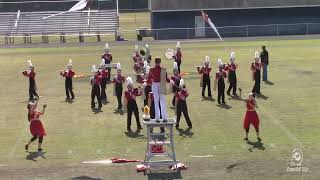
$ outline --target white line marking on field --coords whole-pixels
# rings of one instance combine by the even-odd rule
[[[22,131],[21,132],[21,133],[16,141],[8,155],[9,158],[12,158],[16,150],[18,145],[20,145],[22,146],[20,147],[24,147],[20,144],[23,144],[21,143],[24,136],[25,132],[27,132],[29,126],[27,125],[25,125],[25,129]]]
[[[296,141],[299,145],[300,146],[302,146],[302,144],[300,140],[292,133],[277,119],[275,118],[274,117],[271,113],[267,112],[260,104],[259,108],[263,113],[267,115],[270,120],[271,118],[271,122],[275,124],[276,125],[278,125],[283,132],[292,140]]]
[[[94,161],[90,161],[82,162],[82,164],[112,164],[112,162],[109,158],[108,160],[102,160]]]
[[[213,155],[190,155],[190,157],[198,158],[202,158],[213,157]]]

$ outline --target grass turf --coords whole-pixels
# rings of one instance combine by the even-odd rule
[[[175,130],[175,142],[178,159],[184,162],[190,162],[191,171],[197,171],[197,162],[191,155],[213,155],[213,159],[221,162],[261,160],[278,162],[273,166],[281,169],[284,174],[293,149],[299,147],[304,151],[304,164],[308,166],[319,163],[320,158],[319,153],[320,147],[318,130],[320,126],[318,122],[320,104],[317,94],[320,89],[320,73],[318,57],[318,48],[319,40],[283,40],[281,41],[234,42],[204,42],[182,43],[183,60],[182,71],[190,73],[184,78],[191,95],[187,99],[189,114],[194,127],[192,136],[186,136]],[[5,49],[0,50],[0,64],[2,68],[0,72],[0,80],[2,84],[0,100],[1,104],[0,115],[0,164],[6,164],[13,168],[33,164],[26,160],[28,154],[24,150],[23,146],[30,138],[27,119],[26,103],[28,92],[28,81],[20,72],[26,68],[26,60],[30,58],[35,66],[37,74],[36,80],[40,95],[44,96],[40,102],[40,106],[45,102],[48,106],[46,113],[42,118],[48,134],[44,139],[45,159],[37,158],[38,163],[48,167],[58,164],[78,164],[83,161],[103,159],[115,157],[143,159],[146,145],[145,129],[135,138],[126,136],[126,115],[115,114],[116,100],[112,95],[111,85],[107,86],[107,93],[110,103],[104,106],[101,113],[93,113],[90,108],[90,95],[91,89],[88,78],[74,79],[75,102],[71,104],[64,102],[64,80],[57,72],[65,67],[69,58],[73,58],[73,68],[77,74],[90,74],[91,64],[100,64],[100,56],[103,51],[103,46],[93,46],[91,47]],[[245,103],[236,100],[226,99],[230,109],[219,108],[214,101],[203,101],[200,97],[199,77],[194,66],[202,63],[205,55],[210,55],[211,63],[216,68],[216,60],[219,56],[226,63],[231,50],[236,52],[236,60],[239,65],[238,75],[238,87],[242,87],[244,92],[249,92],[253,85],[249,69],[255,52],[262,44],[266,44],[270,54],[269,78],[273,85],[262,83],[261,88],[262,93],[268,98],[258,98],[259,112],[261,123],[261,134],[264,150],[254,145],[247,144],[242,140],[244,133],[242,126],[242,119],[245,112]],[[133,45],[116,45],[111,48],[115,62],[121,62],[125,75],[132,75],[132,69],[130,55]],[[174,43],[149,45],[153,56],[163,56],[163,51],[169,47],[175,47]],[[163,60],[163,64],[171,73],[172,61]],[[252,128],[248,138],[255,142],[255,134]],[[179,127],[187,128],[183,116]],[[168,108],[173,96],[167,95]],[[137,106],[142,107],[143,102],[139,98]],[[168,109],[170,116],[174,115],[173,109]],[[31,151],[37,148],[35,143],[30,147]],[[258,170],[269,167],[262,164]],[[135,129],[135,123],[133,118],[133,129]],[[216,91],[213,98],[216,99]]]

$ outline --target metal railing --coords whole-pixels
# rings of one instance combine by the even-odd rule
[[[299,35],[303,35],[320,34],[320,23],[299,23],[295,24],[278,24],[256,25],[235,26],[231,26],[217,27],[219,32],[222,37],[244,37],[267,36],[278,36]],[[176,28],[154,29],[147,29],[147,31],[151,31],[152,36],[154,40],[173,39],[184,39],[207,38],[217,38],[216,33],[209,27],[202,28]],[[129,40],[136,38],[137,32],[139,30],[119,30],[124,37]]]

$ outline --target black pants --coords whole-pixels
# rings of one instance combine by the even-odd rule
[[[202,94],[202,96],[205,96],[205,90],[207,86],[208,88],[208,96],[211,97],[212,96],[211,93],[211,84],[210,77],[208,75],[204,75],[203,78]]]
[[[221,98],[222,100],[223,104],[225,101],[225,85],[224,80],[218,80],[218,103],[221,103]]]
[[[174,61],[177,63],[178,69],[179,75],[180,73],[180,71],[181,61]]]
[[[34,136],[29,140],[32,142],[34,142],[38,137],[38,142],[41,144],[43,141],[43,136],[36,136],[38,135]]]
[[[232,89],[233,96],[234,95],[236,94],[237,82],[236,73],[234,71],[230,71],[228,78],[230,85],[229,83],[229,88],[228,88],[227,92],[229,95]]]
[[[138,108],[136,102],[137,101],[128,101],[127,108],[127,127],[128,129],[131,128],[131,123],[132,113],[134,113],[137,125],[138,128],[142,127],[141,126],[139,119],[139,113]]]
[[[108,72],[107,79],[106,77],[107,81],[110,81],[111,75],[111,68],[107,68]]]
[[[65,83],[65,90],[67,99],[70,99],[70,94],[73,100],[74,98],[73,87],[72,83],[72,79],[70,78],[66,78]]]
[[[255,81],[254,86],[252,90],[253,94],[254,93],[260,94],[260,87],[261,77],[261,73],[259,69],[259,71],[257,70],[254,75],[254,77]]]
[[[101,99],[100,94],[100,87],[99,85],[95,85],[92,87],[91,98],[91,107],[94,108],[95,106],[95,101],[94,103],[95,97],[97,97],[98,103],[100,108],[101,107],[102,107]]]
[[[189,128],[192,128],[192,124],[188,114],[188,111],[186,101],[180,100],[179,99],[177,106],[177,122],[176,127],[180,127],[179,126],[180,119],[181,117],[182,112],[184,116]]]
[[[116,85],[115,88],[116,95],[118,103],[118,108],[116,109],[122,109],[122,105],[123,107],[122,102],[122,95],[123,89],[122,84],[120,85]]]
[[[29,99],[31,100],[35,98],[35,97],[39,98],[39,97],[35,89],[36,89],[35,79],[34,81],[34,79],[30,79],[29,82]]]
[[[144,90],[145,95],[144,106],[146,106],[148,104],[149,94],[152,90],[152,89],[150,85],[147,85]]]
[[[106,85],[108,80],[106,79],[108,78],[104,78],[102,79],[101,88],[101,100],[107,100],[106,89]]]

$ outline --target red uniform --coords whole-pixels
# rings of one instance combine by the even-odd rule
[[[34,71],[30,71],[30,72],[25,71],[24,70],[23,75],[32,79],[35,79],[36,73]]]
[[[36,136],[41,137],[46,135],[46,132],[42,124],[42,123],[39,118],[42,113],[37,111],[32,111],[30,110],[28,115],[30,123],[30,131],[33,136]]]
[[[114,85],[120,84],[123,85],[121,84],[125,82],[125,77],[121,75],[120,76],[118,75],[114,77],[113,82]]]
[[[259,118],[257,112],[255,110],[255,104],[254,100],[247,100],[246,105],[247,110],[243,121],[243,128],[247,130],[249,129],[250,125],[251,124],[252,124],[257,132],[259,132]]]
[[[251,67],[251,71],[252,69],[255,73],[256,71],[261,69],[261,63],[257,62],[253,63],[252,63]]]
[[[137,89],[133,89],[125,91],[125,97],[129,103],[129,101],[136,101],[136,96],[141,96],[141,91],[140,91]]]
[[[63,77],[72,78],[75,74],[75,72],[71,70],[67,70],[63,72],[60,72],[60,73]]]
[[[110,64],[111,63],[113,58],[111,53],[109,52],[107,53],[106,53],[102,55],[102,59],[106,60],[105,61],[105,64]]]
[[[136,53],[133,57],[134,64],[135,63],[137,63],[142,61],[143,63],[143,61],[140,55],[138,54],[140,53]]]
[[[161,69],[160,65],[156,65],[153,69],[152,67],[149,74],[149,77],[148,78],[152,79],[152,82],[159,83],[160,83],[161,77],[160,79],[161,73]],[[171,81],[167,78],[167,74],[166,77],[167,84],[168,83]]]
[[[92,80],[92,85],[100,86],[102,81],[102,78],[104,78],[100,75],[98,74],[94,76]]]
[[[107,78],[108,74],[109,75],[108,71],[104,69],[100,69],[98,74],[100,75],[102,79],[105,78]]]
[[[175,61],[177,61],[181,62],[182,58],[182,54],[181,51],[177,51],[174,57]]]

